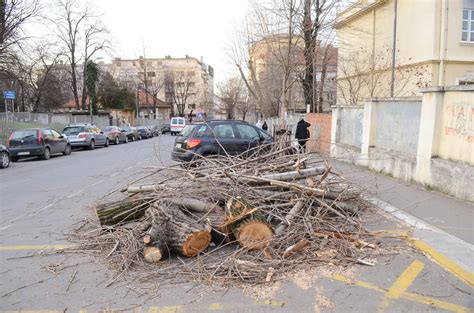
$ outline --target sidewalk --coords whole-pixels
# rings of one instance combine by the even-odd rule
[[[376,204],[382,209],[403,220],[414,227],[412,236],[422,241],[463,268],[473,273],[474,269],[474,204],[469,202],[445,195],[435,191],[426,190],[420,186],[392,178],[386,175],[375,172],[368,169],[332,159],[331,164],[336,171],[363,189],[374,198],[371,202]]]

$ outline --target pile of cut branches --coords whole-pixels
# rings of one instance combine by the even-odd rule
[[[98,251],[121,273],[133,270],[134,276],[144,280],[154,277],[169,283],[195,281],[224,284],[237,281],[255,284],[277,280],[289,271],[305,265],[327,264],[344,265],[352,263],[372,264],[368,258],[376,247],[373,237],[361,227],[360,212],[365,205],[356,188],[351,187],[344,178],[332,170],[328,163],[305,153],[291,153],[293,148],[282,148],[281,143],[258,148],[244,155],[230,156],[196,157],[194,161],[184,166],[157,167],[152,169],[155,173],[155,181],[151,184],[125,187],[120,193],[127,195],[120,201],[99,204],[95,208],[97,219],[84,225],[75,233],[74,240],[79,241],[84,249]]]

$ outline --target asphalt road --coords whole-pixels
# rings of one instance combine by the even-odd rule
[[[111,278],[111,273],[100,260],[85,254],[58,254],[29,257],[44,246],[55,249],[67,243],[63,238],[80,220],[95,215],[89,206],[96,202],[105,200],[115,190],[149,173],[145,166],[171,165],[170,152],[174,138],[168,135],[147,140],[88,151],[75,151],[69,156],[56,156],[47,161],[26,160],[11,164],[10,168],[0,171],[0,311],[16,311],[93,312],[108,310],[160,312],[275,312],[375,312],[382,302],[388,305],[387,312],[412,312],[431,311],[436,312],[473,310],[472,287],[455,277],[421,254],[410,251],[383,258],[373,267],[356,266],[336,271],[325,268],[313,269],[273,286],[251,290],[234,287],[223,291],[210,291],[199,285],[180,285],[161,289],[157,298],[148,298],[137,292],[137,288],[119,280],[110,286],[106,287]],[[406,227],[376,211],[366,218],[372,229],[406,229]],[[401,287],[396,284],[400,281],[411,283]]]

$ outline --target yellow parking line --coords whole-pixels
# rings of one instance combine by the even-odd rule
[[[461,280],[469,284],[471,287],[474,286],[474,274],[462,268],[454,262],[447,257],[438,252],[428,245],[422,241],[416,239],[412,239],[413,244],[421,251],[430,256],[430,257],[455,276]]]
[[[459,313],[474,313],[473,309],[465,307],[426,296],[423,296],[415,293],[407,292],[403,292],[399,297],[405,299],[418,303],[432,306],[454,312]],[[337,281],[341,282],[348,285],[356,286],[376,291],[382,293],[386,293],[387,290],[368,282],[356,280],[346,277],[340,274],[332,274],[330,275],[324,275],[324,277]]]
[[[406,289],[410,286],[417,276],[422,270],[424,268],[424,264],[418,260],[414,260],[410,265],[397,279],[385,295],[381,303],[378,308],[378,312],[384,312],[390,305],[394,300],[400,298],[401,294],[405,292]]]
[[[220,303],[211,303],[208,308],[209,310],[213,311],[217,310],[221,310],[223,309],[223,305]]]
[[[14,245],[0,246],[0,251],[12,251],[31,250],[53,250],[64,249],[70,247],[72,247],[72,245],[55,244],[52,244],[48,245]]]

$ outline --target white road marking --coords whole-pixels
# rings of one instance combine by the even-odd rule
[[[91,185],[91,186],[95,186],[103,182],[104,182],[104,180],[100,180],[92,184]]]
[[[125,171],[128,170],[132,169],[134,167],[131,166],[129,167],[128,167],[124,169]]]
[[[81,189],[80,191],[79,191],[68,196],[65,198],[71,198],[83,192]]]
[[[27,215],[32,216],[34,216],[40,213],[53,206],[56,203],[52,203],[48,205],[47,205],[44,207],[35,212],[33,212]]]
[[[111,177],[114,177],[120,174],[119,172],[112,174]]]

